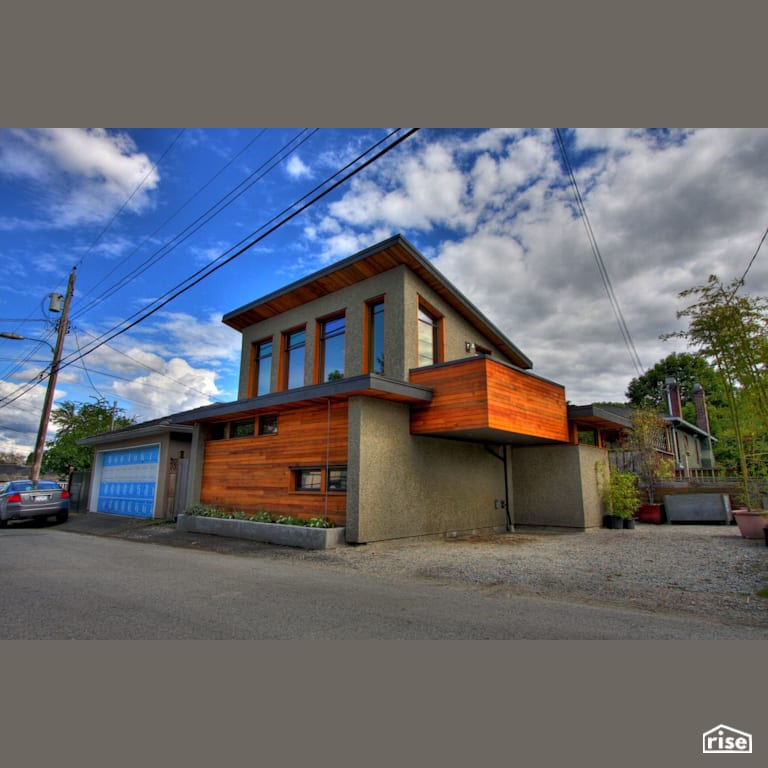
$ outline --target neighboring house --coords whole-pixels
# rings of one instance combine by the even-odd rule
[[[348,543],[414,536],[478,530],[504,530],[516,525],[556,525],[581,529],[602,524],[594,464],[606,461],[605,450],[571,444],[564,387],[531,373],[532,362],[405,239],[398,235],[231,312],[222,321],[243,334],[238,400],[171,415],[169,424],[193,428],[187,503],[215,504],[242,511],[325,517],[345,527]]]
[[[677,383],[673,378],[666,382],[670,415],[659,415],[666,423],[666,428],[659,436],[657,450],[673,462],[677,479],[685,479],[714,474],[715,466],[712,444],[717,440],[710,433],[704,393],[700,386],[693,390],[698,425],[692,424],[682,418],[682,405]],[[592,404],[581,406],[568,406],[568,416],[572,443],[587,444],[608,449],[611,463],[618,468],[636,471],[633,455],[625,449],[627,433],[632,429],[632,408],[612,405]]]
[[[174,424],[166,417],[79,440],[78,444],[94,446],[95,452],[91,473],[87,508],[91,511],[135,517],[158,518],[174,517],[178,511],[183,511],[187,477],[185,457],[189,452],[192,436],[192,427]]]

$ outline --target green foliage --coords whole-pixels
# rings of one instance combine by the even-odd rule
[[[637,476],[632,473],[613,470],[607,471],[601,463],[598,467],[600,475],[600,493],[606,513],[612,515],[626,519],[632,518],[638,510],[641,498],[637,483]]]
[[[291,516],[282,515],[276,516],[262,510],[255,514],[250,514],[238,511],[228,511],[223,507],[215,505],[196,504],[188,506],[185,510],[186,515],[223,519],[243,520],[248,521],[318,528],[331,528],[335,527],[333,523],[321,517],[315,517],[307,519]]]
[[[719,377],[730,414],[733,433],[738,453],[739,466],[749,507],[754,506],[756,499],[750,499],[751,490],[749,482],[750,466],[744,439],[751,434],[765,434],[768,430],[768,299],[741,294],[742,282],[737,280],[725,286],[712,274],[705,285],[694,287],[679,294],[681,298],[695,297],[696,301],[677,314],[688,319],[688,330],[669,335],[685,339],[712,363]],[[753,460],[757,452],[752,452]]]
[[[631,406],[651,409],[659,413],[667,413],[668,407],[664,387],[667,378],[673,377],[678,381],[686,420],[695,423],[695,413],[692,394],[694,385],[698,382],[705,389],[710,407],[725,404],[723,388],[716,371],[703,355],[687,353],[673,353],[657,363],[640,376],[630,381],[626,395]]]
[[[655,491],[659,481],[666,478],[674,477],[674,462],[657,450],[663,443],[666,424],[652,408],[645,407],[634,410],[632,418],[632,428],[627,437],[627,448],[634,453],[637,459],[638,476],[645,488],[649,503],[654,503]]]
[[[109,406],[105,400],[99,400],[95,403],[77,403],[70,401],[64,401],[51,413],[51,422],[57,426],[56,437],[47,443],[43,456],[41,467],[42,472],[66,476],[70,465],[78,470],[89,470],[92,465],[94,451],[92,447],[77,445],[78,440],[129,426],[136,421],[121,415],[124,411]]]

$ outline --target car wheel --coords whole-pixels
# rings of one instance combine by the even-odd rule
[[[63,523],[67,522],[68,518],[68,513],[67,511],[56,514],[56,519],[57,523]]]
[[[0,528],[6,528],[8,525],[8,521],[6,520],[0,520]]]

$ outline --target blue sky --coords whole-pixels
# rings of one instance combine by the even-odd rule
[[[64,292],[70,270],[78,268],[70,322],[56,399],[89,402],[102,397],[141,421],[236,396],[240,335],[221,324],[221,315],[308,273],[396,233],[402,233],[507,334],[534,363],[534,371],[564,385],[571,403],[621,399],[636,369],[622,337],[565,174],[553,129],[422,129],[296,217],[168,303],[157,306],[194,275],[201,275],[246,243],[356,157],[384,139],[393,129],[226,129],[172,128],[164,129],[0,129],[0,259],[4,285],[0,298],[0,330],[54,342],[46,296]],[[593,232],[643,368],[684,347],[658,337],[679,328],[677,292],[705,281],[712,272],[727,281],[744,273],[768,224],[768,130],[764,129],[561,129]],[[51,358],[46,344],[0,339],[0,452],[32,450],[45,386],[32,384]],[[746,292],[768,294],[767,256],[762,250],[747,274]],[[77,360],[79,355],[136,320],[141,321]]]

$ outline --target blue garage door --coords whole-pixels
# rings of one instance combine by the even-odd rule
[[[99,512],[137,517],[152,517],[156,495],[160,448],[159,444],[140,447],[102,452],[101,472],[97,510]]]

